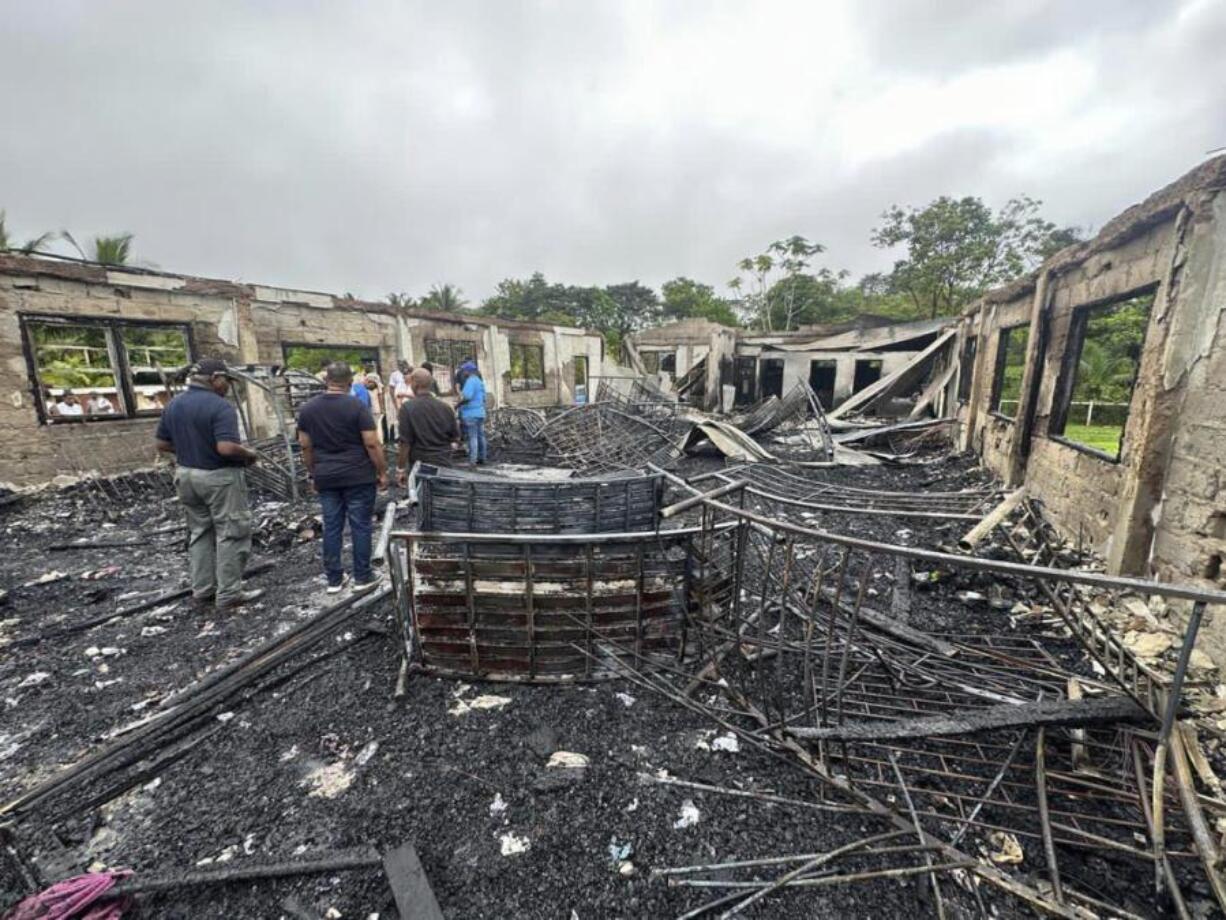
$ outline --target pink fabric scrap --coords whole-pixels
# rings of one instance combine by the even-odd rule
[[[3,920],[119,920],[130,905],[129,897],[107,897],[107,893],[113,888],[118,880],[131,874],[131,870],[108,870],[103,872],[89,873],[61,881],[38,893],[25,898],[3,916]]]

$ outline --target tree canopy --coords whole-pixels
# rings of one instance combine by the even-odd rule
[[[885,277],[887,291],[909,296],[918,314],[932,318],[953,313],[988,289],[1019,277],[1058,249],[1080,239],[1077,228],[1060,228],[1037,214],[1041,202],[1024,196],[1010,200],[995,214],[980,198],[969,196],[957,199],[943,195],[923,208],[893,206],[883,214],[883,224],[872,231],[871,240],[879,248],[905,247],[906,253]]]
[[[717,296],[713,287],[685,277],[678,277],[663,284],[661,290],[662,295],[661,318],[668,321],[690,318],[700,318],[735,327],[739,324],[732,300]]]

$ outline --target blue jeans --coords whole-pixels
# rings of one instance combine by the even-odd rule
[[[487,445],[485,431],[485,418],[477,419],[462,419],[461,422],[463,435],[467,444],[468,459],[470,463],[485,462],[487,458]]]
[[[329,585],[339,585],[345,576],[342,561],[343,531],[347,519],[349,524],[352,539],[353,573],[356,581],[363,584],[373,578],[371,569],[373,513],[376,491],[375,483],[332,489],[320,489],[319,494],[324,518],[323,531],[323,560]]]

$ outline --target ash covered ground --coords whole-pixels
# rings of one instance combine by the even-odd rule
[[[83,807],[96,789],[74,790],[16,828],[18,845],[50,881],[102,866],[132,868],[138,877],[371,847],[383,852],[409,840],[415,845],[445,916],[460,918],[676,917],[719,896],[722,890],[674,886],[651,877],[652,869],[823,851],[893,827],[884,821],[644,781],[639,774],[663,770],[679,780],[817,801],[815,783],[792,766],[743,744],[733,752],[712,743],[722,732],[708,719],[627,681],[557,686],[475,684],[414,674],[402,699],[393,699],[401,644],[384,603],[210,714],[182,755],[107,804]],[[251,583],[269,589],[261,605],[235,616],[195,611],[183,600],[85,629],[77,627],[185,584],[186,562],[174,499],[152,493],[105,519],[97,502],[80,492],[47,495],[4,510],[0,584],[8,590],[0,612],[0,800],[8,800],[99,746],[188,686],[334,602],[323,594],[312,507],[256,506],[263,525],[257,556],[276,565]],[[378,868],[194,888],[137,897],[131,916],[160,918],[396,917],[386,878]],[[932,912],[923,875],[773,895],[749,916],[911,917]],[[969,457],[937,458],[911,466],[822,470],[814,476],[864,488],[949,491],[988,483]],[[997,609],[958,602],[956,591],[987,586],[965,577],[918,594],[912,625],[937,632],[1005,631],[1009,619]],[[965,523],[827,514],[814,523],[833,530],[933,547],[955,543]],[[950,880],[942,886],[951,916],[978,914],[974,900]],[[545,766],[558,750],[582,754],[588,767],[563,771]],[[985,889],[981,895],[998,916],[1021,916],[1023,908]],[[78,550],[51,549],[81,539],[139,545]],[[0,908],[17,896],[18,882],[6,863]],[[689,458],[679,472],[686,475],[723,465],[709,458]],[[1102,872],[1126,871],[1104,861]]]

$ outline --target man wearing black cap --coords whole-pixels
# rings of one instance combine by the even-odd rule
[[[219,611],[233,611],[261,597],[264,591],[242,589],[242,575],[250,554],[252,526],[244,467],[257,461],[258,455],[241,443],[236,409],[225,398],[230,386],[225,363],[217,358],[204,358],[191,369],[188,389],[170,401],[160,419],[156,434],[157,450],[175,455],[177,465],[175,480],[177,493],[186,511],[189,531],[189,557],[193,602],[200,607],[214,601]]]

